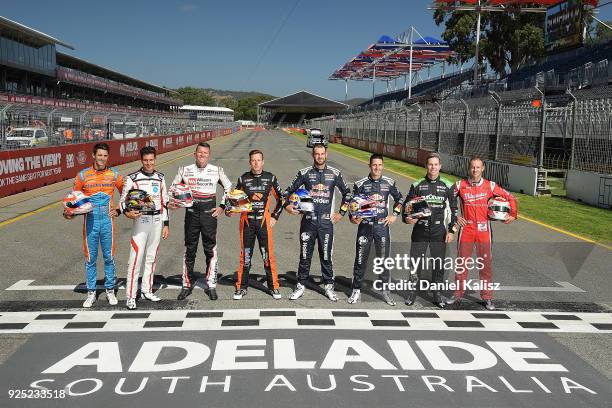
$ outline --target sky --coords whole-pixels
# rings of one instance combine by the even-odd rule
[[[303,89],[328,98],[343,100],[345,96],[345,81],[331,81],[327,79],[333,71],[383,35],[395,36],[414,27],[424,36],[440,37],[443,29],[433,23],[433,12],[426,8],[433,1],[421,0],[387,0],[383,2],[354,0],[291,0],[175,1],[107,0],[101,2],[62,0],[2,0],[1,15],[43,32],[75,47],[74,51],[58,46],[58,50],[145,81],[172,88],[187,86],[243,91],[256,91],[282,97]],[[349,82],[349,97],[371,97],[372,82]],[[599,18],[609,21],[612,17],[612,6],[603,8]],[[385,92],[385,83],[376,83],[376,93]],[[398,80],[397,87],[403,87],[403,81]]]

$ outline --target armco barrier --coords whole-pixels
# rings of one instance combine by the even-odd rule
[[[566,194],[569,198],[600,207],[605,208],[612,209],[612,174],[606,174],[574,170],[569,170],[567,174],[566,187]]]
[[[51,147],[0,151],[0,198],[17,193],[74,178],[78,171],[92,164],[93,160],[91,152],[96,142],[90,142],[79,144],[55,146]],[[238,128],[230,128],[189,133],[154,137],[104,141],[110,145],[109,165],[114,166],[137,160],[139,160],[139,150],[146,145],[154,146],[160,154],[193,145],[201,141],[212,140],[216,132],[218,136],[224,136],[232,134]]]

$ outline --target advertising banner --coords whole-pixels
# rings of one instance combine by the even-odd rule
[[[0,151],[0,198],[73,178],[80,170],[92,164],[92,149],[96,142],[89,142],[80,144],[64,145],[40,148]],[[139,160],[139,152],[141,148],[147,145],[155,147],[159,154],[183,148],[197,143],[201,141],[207,141],[213,138],[214,131],[202,131],[192,133],[144,138],[105,141],[110,147],[109,166],[115,166],[129,162]],[[235,129],[219,129],[219,136],[231,134]]]

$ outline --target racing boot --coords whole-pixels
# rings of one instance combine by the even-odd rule
[[[177,300],[184,300],[192,293],[193,289],[193,287],[182,287],[182,288],[178,296],[177,295]]]
[[[382,292],[382,297],[385,302],[389,305],[391,306],[395,306],[396,304],[395,300],[392,297],[390,291],[386,290]]]
[[[108,303],[113,306],[118,304],[118,301],[116,297],[113,289],[107,289],[106,292]]]
[[[305,286],[303,284],[299,283],[298,283],[295,290],[290,297],[290,300],[296,300],[303,296],[305,290]]]
[[[484,305],[487,310],[491,311],[495,310],[495,306],[491,299],[487,299],[484,301]]]
[[[243,297],[247,295],[247,290],[245,289],[239,289],[237,290],[236,290],[233,296],[234,301],[235,300],[239,300],[243,298]]]
[[[86,299],[83,304],[83,307],[86,308],[91,308],[96,301],[96,292],[94,291],[88,291],[88,295]]]
[[[208,293],[209,297],[211,301],[214,301],[218,299],[218,296],[215,288],[209,288]]]
[[[445,303],[448,305],[457,305],[457,307],[460,303],[462,298],[459,298],[454,295],[450,296],[452,297],[446,299]]]
[[[415,273],[411,273],[410,276],[409,286],[411,289],[405,301],[405,305],[411,306],[415,303],[418,291],[419,278],[417,274]]]
[[[325,287],[325,294],[331,301],[336,302],[338,301],[338,297],[334,290],[334,285],[332,284],[326,284]]]
[[[126,305],[127,309],[132,310],[136,309],[137,308],[136,299],[134,298],[129,298],[128,300],[127,298]]]
[[[354,304],[358,302],[360,298],[360,289],[354,289],[352,292],[351,296],[348,298],[347,302],[350,304]]]
[[[405,300],[405,304],[409,306],[411,306],[415,303],[417,295],[417,291],[415,290],[411,290],[413,291],[410,291],[406,299]]]
[[[149,292],[143,292],[142,295],[143,298],[148,300],[152,302],[158,302],[162,300],[161,298],[154,294]]]
[[[438,307],[440,308],[444,308],[446,307],[446,303],[443,299],[442,295],[441,295],[440,291],[434,291],[433,294],[433,304]]]
[[[277,300],[282,298],[282,296],[279,290],[280,289],[275,289],[271,291],[273,299]]]

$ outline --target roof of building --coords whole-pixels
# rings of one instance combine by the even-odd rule
[[[226,107],[217,107],[205,106],[189,105],[185,105],[178,108],[181,110],[194,111],[212,111],[231,112],[235,112],[231,109]]]
[[[0,16],[0,28],[4,28],[16,31],[17,32],[28,37],[32,40],[44,44],[56,44],[74,50],[73,46],[66,43],[49,35],[2,16]]]
[[[141,88],[163,93],[176,93],[176,91],[140,80],[121,73],[117,71],[104,67],[68,54],[57,52],[57,64],[69,68],[75,69],[98,76]]]
[[[313,108],[345,108],[349,106],[343,103],[339,102],[314,94],[304,90],[302,90],[295,93],[258,104],[260,106],[268,108],[281,107],[288,107],[295,106]]]

